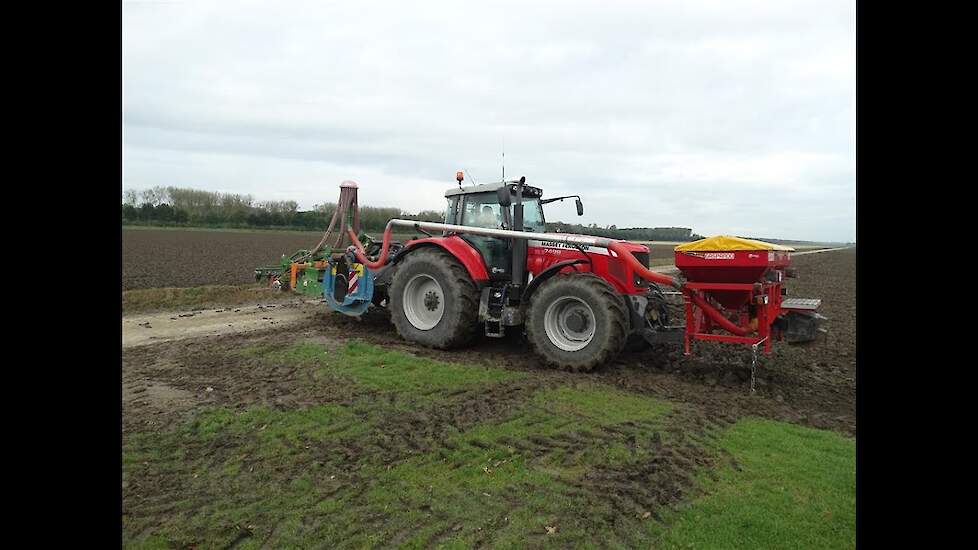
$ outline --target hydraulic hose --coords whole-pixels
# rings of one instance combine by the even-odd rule
[[[753,331],[740,326],[732,322],[724,316],[717,310],[708,303],[695,292],[689,292],[689,295],[694,304],[702,310],[714,321],[724,329],[739,336],[747,336]]]
[[[354,253],[358,261],[368,268],[376,270],[385,265],[388,258],[389,249],[392,233],[392,226],[389,222],[383,234],[382,247],[379,255],[377,261],[371,261],[367,258],[365,250],[361,242],[356,234],[352,229],[348,229],[348,234],[354,247]]]
[[[668,285],[680,290],[682,289],[682,284],[676,279],[667,275],[653,271],[641,263],[622,245],[621,241],[616,241],[608,240],[607,249],[615,251],[619,258],[631,266],[638,276],[644,279],[661,284]]]

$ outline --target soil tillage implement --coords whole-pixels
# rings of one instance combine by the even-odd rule
[[[784,269],[790,261],[790,250],[767,243],[724,237],[708,239],[676,247],[676,265],[685,274],[685,282],[649,269],[650,248],[641,244],[593,236],[546,232],[543,204],[576,196],[577,213],[583,215],[583,205],[577,195],[544,199],[542,189],[525,184],[525,178],[463,188],[461,172],[456,175],[459,186],[446,191],[448,206],[443,223],[390,219],[380,243],[359,232],[355,182],[343,182],[338,209],[317,248],[284,257],[280,266],[256,270],[256,275],[295,292],[322,295],[329,308],[357,317],[372,305],[389,308],[396,331],[407,340],[443,350],[469,344],[478,332],[497,339],[513,328],[521,332],[544,362],[572,370],[589,370],[614,358],[622,349],[683,338],[687,355],[693,340],[737,342],[769,353],[772,339],[813,340],[821,317],[815,313],[819,300],[783,299]],[[664,289],[683,295],[686,325],[670,325]],[[401,243],[391,240],[394,228],[412,229],[429,236]]]
[[[312,296],[321,296],[331,309],[350,315],[357,316],[367,311],[374,297],[374,277],[385,270],[366,270],[347,247],[350,233],[357,234],[360,230],[356,182],[344,181],[340,186],[340,197],[336,209],[320,242],[312,250],[300,250],[289,256],[283,255],[279,265],[255,268],[256,281],[267,280],[273,288],[291,291]],[[367,235],[359,235],[367,242],[368,249],[378,248]],[[400,248],[400,244],[394,243],[395,250]]]

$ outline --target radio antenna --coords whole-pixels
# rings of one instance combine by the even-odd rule
[[[505,143],[503,139],[502,150],[502,181],[505,182]]]

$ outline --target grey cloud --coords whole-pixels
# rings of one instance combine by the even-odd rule
[[[409,209],[442,207],[441,192],[454,183],[454,170],[465,168],[481,182],[500,176],[500,151],[505,144],[507,174],[524,174],[551,193],[581,193],[587,205],[584,223],[689,226],[701,233],[738,233],[838,241],[855,239],[855,75],[854,4],[847,2],[590,3],[402,4],[188,2],[152,6],[123,4],[124,186],[176,185],[250,193],[263,198],[294,198],[304,206],[334,199],[341,179],[359,180],[363,204],[369,196]]]

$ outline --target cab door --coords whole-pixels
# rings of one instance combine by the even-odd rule
[[[499,238],[464,234],[460,236],[479,251],[486,265],[486,269],[491,280],[506,280],[511,277],[512,263],[512,245],[510,240]],[[465,196],[462,205],[461,225],[498,229],[503,228],[503,208],[498,204],[496,193],[482,193]]]

